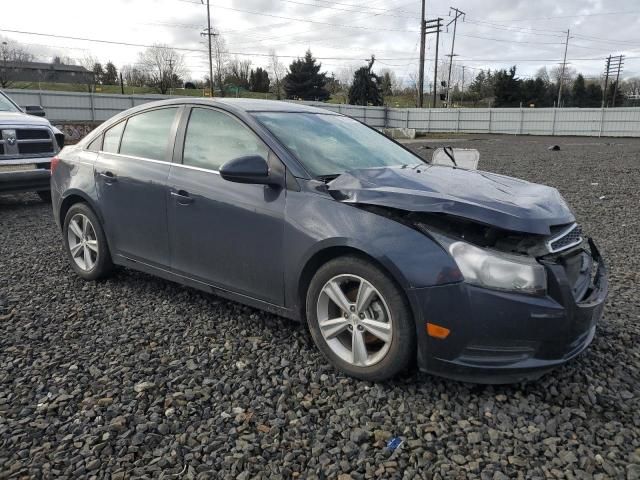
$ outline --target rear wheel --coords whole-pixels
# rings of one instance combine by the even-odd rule
[[[68,211],[65,218],[63,230],[63,239],[73,270],[81,277],[86,280],[95,280],[106,277],[113,270],[113,265],[104,232],[97,217],[88,205],[81,203],[76,203]]]
[[[311,334],[320,351],[339,369],[350,375],[364,380],[377,381],[387,379],[408,368],[415,357],[415,329],[411,313],[403,293],[387,274],[371,263],[361,258],[348,256],[335,259],[322,266],[312,279],[307,293],[306,312]]]

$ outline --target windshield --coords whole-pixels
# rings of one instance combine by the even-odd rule
[[[0,111],[19,112],[20,110],[7,98],[3,92],[0,92]]]
[[[254,114],[299,160],[310,173],[317,177],[340,175],[346,171],[355,169],[407,165],[413,165],[423,162],[420,158],[399,146],[380,133],[348,117],[324,114],[275,112],[259,112]]]

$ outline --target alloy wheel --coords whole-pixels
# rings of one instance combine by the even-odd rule
[[[89,271],[93,269],[98,259],[99,247],[96,233],[94,227],[88,217],[83,214],[79,213],[71,218],[68,225],[67,241],[71,256],[77,266],[84,271]]]
[[[344,274],[332,278],[322,288],[317,303],[317,315],[320,331],[329,348],[342,360],[355,366],[364,367],[372,366],[382,360],[389,350],[393,337],[393,322],[387,303],[381,294],[370,282],[356,275]]]

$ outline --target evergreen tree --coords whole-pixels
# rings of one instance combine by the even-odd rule
[[[543,107],[547,106],[546,97],[547,87],[542,79],[538,77],[535,79],[529,79],[521,83],[521,100],[525,106],[533,105],[536,107]]]
[[[348,93],[349,100],[349,104],[356,105],[361,105],[365,106],[370,104],[376,106],[383,105],[381,87],[381,78],[371,71],[375,60],[373,55],[368,65],[360,68],[355,72],[353,81]]]
[[[92,69],[94,76],[95,80],[95,84],[102,84],[104,75],[104,70],[101,63],[99,62],[95,62]]]
[[[329,93],[325,86],[327,82],[326,73],[320,73],[321,65],[314,59],[310,50],[308,50],[303,59],[298,58],[292,62],[289,68],[289,72],[284,79],[284,89],[288,98],[296,99],[324,101],[329,98]]]
[[[265,93],[269,91],[270,81],[268,74],[268,72],[260,67],[250,71],[249,84],[250,90],[254,92],[260,92]]]
[[[116,85],[118,82],[118,77],[117,70],[114,64],[110,61],[106,64],[104,73],[102,79],[102,83],[106,85]]]
[[[587,92],[586,87],[585,80],[582,74],[578,74],[574,82],[572,90],[572,105],[576,107],[586,107],[587,99]]]
[[[381,79],[381,85],[382,95],[386,97],[393,95],[393,81],[391,77],[391,73],[389,71],[385,71]]]
[[[476,75],[467,92],[475,100],[480,100],[493,97],[494,95],[494,76],[490,70],[486,71],[482,70]]]
[[[516,107],[520,105],[521,97],[521,80],[516,77],[516,68],[514,65],[509,71],[505,70],[501,70],[496,73],[494,82],[495,102],[495,107]]]
[[[593,83],[587,84],[586,90],[585,107],[592,108],[596,108],[601,107],[602,101],[602,88],[599,84]]]

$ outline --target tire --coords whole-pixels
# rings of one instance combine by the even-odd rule
[[[387,274],[370,262],[355,256],[345,256],[329,261],[318,270],[310,282],[306,298],[306,316],[312,338],[320,351],[336,368],[351,376],[368,381],[380,381],[389,379],[408,369],[415,362],[416,342],[415,324],[404,293]],[[340,289],[344,296],[338,294],[336,287]]]
[[[40,198],[44,203],[51,203],[51,191],[49,190],[41,190],[43,191],[38,191],[36,192]]]
[[[67,212],[63,226],[63,242],[71,265],[76,274],[85,280],[92,281],[107,277],[113,269],[113,265],[105,235],[99,220],[90,207],[84,203],[75,203]]]

